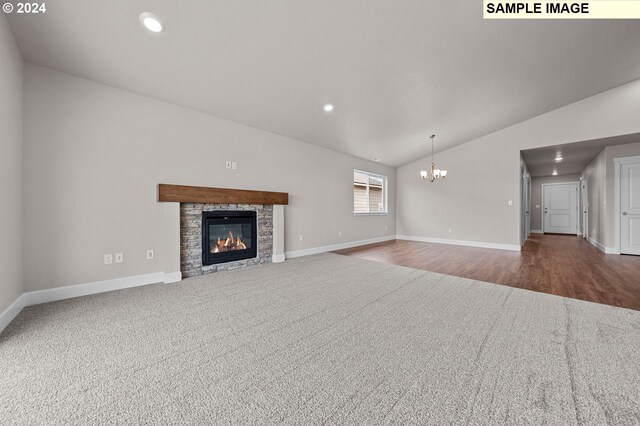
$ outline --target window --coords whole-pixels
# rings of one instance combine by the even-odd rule
[[[354,207],[354,214],[384,214],[388,213],[387,206],[387,177],[357,170],[354,170],[353,181]]]

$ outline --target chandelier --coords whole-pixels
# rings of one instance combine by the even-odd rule
[[[428,181],[433,182],[437,179],[444,178],[448,175],[446,170],[441,170],[436,168],[434,157],[434,142],[435,134],[430,136],[432,148],[432,157],[430,171],[424,170],[420,172],[420,176],[425,180],[430,180]]]

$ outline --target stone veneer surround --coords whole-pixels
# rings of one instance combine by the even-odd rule
[[[273,205],[237,204],[213,204],[191,203],[180,203],[180,269],[184,278],[245,266],[272,262],[273,250]],[[257,211],[257,219],[258,250],[256,258],[204,266],[202,264],[202,211],[214,211],[216,210],[224,210]]]

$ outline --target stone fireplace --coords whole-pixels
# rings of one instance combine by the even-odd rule
[[[181,270],[183,278],[245,266],[272,262],[273,252],[273,205],[221,204],[180,203],[180,238]]]
[[[185,278],[229,269],[264,263],[284,261],[284,205],[288,204],[288,194],[284,193],[216,188],[194,187],[159,184],[158,189],[158,200],[165,205],[165,227],[164,231],[165,249],[165,276],[170,278],[164,282],[173,282]]]

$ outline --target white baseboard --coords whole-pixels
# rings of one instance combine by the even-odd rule
[[[606,254],[620,254],[620,253],[617,249],[613,248],[608,248],[594,239],[589,237],[587,241]]]
[[[158,272],[149,274],[119,278],[115,279],[82,284],[60,287],[38,291],[26,292],[22,295],[0,315],[0,332],[16,317],[25,306],[33,305],[101,293],[116,290],[158,283],[173,283],[181,281],[182,277],[181,272],[175,272],[169,273]]]
[[[331,245],[286,252],[284,256],[288,259],[326,252],[343,249],[364,245],[387,241],[396,239],[396,235],[390,235],[386,236],[380,237],[365,240],[361,240]]]
[[[16,300],[3,311],[0,315],[0,334],[9,324],[22,310],[25,306],[25,299],[22,293]]]
[[[277,255],[273,255],[272,258],[272,262],[275,263],[280,263],[285,261],[285,254],[281,254]]]
[[[179,282],[182,280],[182,274],[179,270],[178,272],[164,273],[163,274],[163,278],[162,282],[166,284],[172,283]]]
[[[533,233],[538,234],[543,234],[543,231],[542,230],[534,229],[536,230],[532,229],[531,228],[530,233],[535,234]]]
[[[139,286],[163,282],[164,277],[162,272],[148,274],[114,279],[83,284],[73,285],[37,291],[28,292],[24,292],[25,306],[27,306],[83,296]]]
[[[604,252],[605,252],[605,247],[597,241],[594,239],[589,237],[587,240],[590,243],[601,251]]]
[[[509,244],[495,243],[472,241],[457,240],[415,236],[398,235],[396,239],[433,243],[454,245],[465,246],[494,249],[514,251],[521,251],[521,246],[517,244]]]

